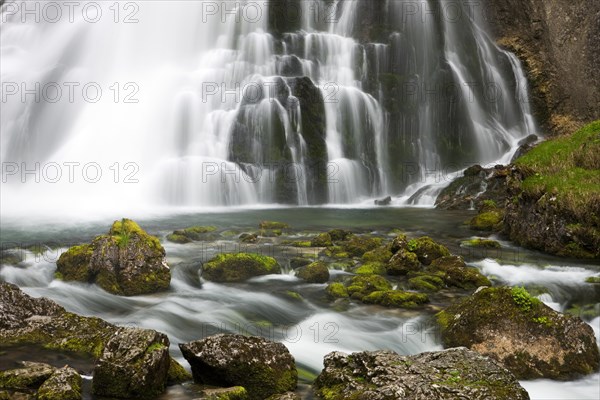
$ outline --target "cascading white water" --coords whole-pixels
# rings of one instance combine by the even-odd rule
[[[66,2],[56,2],[64,16],[55,22],[41,7],[39,21],[17,1],[2,5],[2,31],[0,38],[2,94],[1,139],[3,213],[65,210],[65,204],[85,212],[125,212],[161,206],[207,207],[224,205],[354,203],[384,195],[409,195],[426,185],[440,183],[439,172],[457,171],[469,164],[507,160],[519,139],[536,131],[526,100],[527,90],[517,57],[499,49],[486,34],[478,11],[470,15],[463,1],[389,0],[375,6],[367,1],[288,1],[298,6],[300,21],[283,21],[284,28],[273,29],[275,3],[244,2],[156,2],[101,4],[101,18],[92,24],[90,10],[74,9],[71,22]],[[365,34],[360,20],[365,9],[383,8],[380,24],[385,33]],[[503,96],[492,101],[468,83],[489,84]],[[299,79],[306,75],[321,93],[321,97],[305,95],[311,85]],[[442,11],[452,5],[462,12],[457,21]],[[445,85],[453,85],[457,99],[444,94]],[[436,190],[434,185],[429,196],[422,196],[420,202],[429,202]],[[57,86],[63,95],[54,102]],[[93,94],[100,89],[102,96],[96,101]],[[441,7],[437,17],[428,11]]]

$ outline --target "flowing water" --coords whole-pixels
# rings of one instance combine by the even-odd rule
[[[291,248],[279,244],[279,239],[267,240],[257,245],[240,245],[234,233],[255,230],[259,220],[279,220],[291,224],[294,228],[288,239],[299,240],[334,226],[393,238],[398,227],[412,235],[428,234],[449,246],[453,253],[460,254],[498,284],[523,285],[540,292],[540,299],[561,312],[577,304],[594,304],[599,308],[600,296],[594,285],[584,283],[585,279],[600,272],[600,265],[564,260],[517,248],[504,241],[502,250],[470,250],[459,243],[473,235],[462,223],[472,213],[439,211],[425,208],[346,209],[330,208],[289,208],[270,210],[238,210],[234,212],[173,215],[139,221],[143,227],[163,240],[173,275],[170,291],[161,294],[131,297],[113,296],[93,286],[54,280],[55,260],[68,245],[90,238],[107,230],[106,223],[71,221],[60,224],[40,224],[35,227],[4,223],[2,230],[2,242],[7,247],[20,244],[23,249],[39,242],[50,245],[43,255],[22,250],[26,260],[18,266],[2,266],[0,279],[17,284],[30,295],[51,298],[69,310],[80,314],[98,316],[115,324],[156,329],[166,333],[172,344],[172,354],[186,365],[176,344],[223,332],[259,335],[284,343],[293,354],[301,371],[301,392],[309,399],[308,384],[321,369],[324,354],[336,350],[350,352],[364,350],[391,349],[403,355],[442,349],[439,333],[431,323],[431,314],[452,300],[453,295],[445,293],[433,297],[430,306],[420,310],[396,310],[356,304],[344,305],[330,303],[324,296],[325,285],[303,283],[290,272],[288,261],[300,252],[312,252],[316,250]],[[284,268],[284,274],[257,278],[242,284],[223,285],[202,281],[199,272],[201,263],[218,253],[239,250],[258,252],[276,257]],[[600,375],[596,374],[578,381],[562,382],[542,380],[522,382],[533,399],[597,399]],[[196,224],[217,226],[218,230],[206,241],[180,245],[165,241],[164,237],[174,229]],[[194,386],[172,387],[164,399],[189,399],[194,397]],[[600,318],[584,315],[600,339]],[[347,274],[341,270],[331,270],[333,275]]]
[[[457,0],[388,0],[375,3],[363,0],[260,2],[244,1],[149,1],[114,3],[82,2],[76,7],[67,2],[53,2],[51,6],[8,1],[2,6],[2,31],[0,43],[3,110],[0,120],[3,170],[2,213],[7,216],[70,212],[82,214],[151,211],[161,207],[210,207],[267,204],[357,204],[391,194],[399,205],[424,186],[429,188],[410,202],[431,205],[439,188],[450,181],[448,175],[473,164],[508,161],[521,138],[537,131],[529,109],[525,77],[516,57],[498,48],[486,33],[485,6]],[[369,27],[362,18],[368,14],[377,29]]]

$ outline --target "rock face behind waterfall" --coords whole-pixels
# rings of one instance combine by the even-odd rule
[[[523,288],[485,288],[436,315],[442,329],[442,337],[445,347],[464,346],[495,359],[521,379],[549,378],[556,379],[567,379],[597,371],[600,364],[600,357],[594,333],[591,327],[578,318],[556,312],[528,294]]]
[[[243,386],[247,391],[250,400],[263,400],[272,395],[295,390],[297,383],[297,374],[294,358],[283,344],[272,342],[259,337],[249,337],[240,335],[220,334],[200,340],[180,345],[181,351],[190,364],[195,382],[219,386]]]
[[[402,356],[390,351],[362,352],[349,355],[338,352],[329,353],[324,360],[325,367],[315,382],[315,392],[319,398],[330,400],[360,399],[365,400],[395,400],[399,399],[414,400],[420,399],[437,400],[446,399],[493,400],[522,400],[529,399],[527,392],[521,387],[513,375],[494,361],[464,348],[457,348],[439,352],[424,353],[413,356]]]
[[[127,219],[114,222],[108,234],[96,237],[91,244],[71,247],[68,251],[62,254],[57,262],[57,275],[67,281],[77,281],[95,283],[112,294],[135,295],[157,292],[168,288],[170,284],[170,269],[166,262],[164,249],[156,237],[149,235],[134,222]]]

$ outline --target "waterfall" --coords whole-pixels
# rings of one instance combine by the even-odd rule
[[[253,2],[252,0],[212,2],[83,3],[76,7],[60,1],[27,10],[23,2],[9,1],[2,4],[0,44],[2,93],[1,150],[4,210],[63,210],[66,203],[82,211],[187,207],[244,206],[275,203],[293,205],[372,203],[373,198],[390,195],[415,203],[431,203],[438,188],[448,183],[449,176],[475,163],[508,162],[520,139],[536,132],[523,72],[516,56],[498,48],[487,34],[482,10],[463,0],[362,0]]]

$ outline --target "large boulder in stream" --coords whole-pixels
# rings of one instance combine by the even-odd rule
[[[94,394],[100,396],[122,398],[154,398],[165,390],[170,362],[168,347],[169,341],[166,335],[152,330],[124,327],[117,330],[112,336],[104,348],[102,355],[98,361],[94,370],[93,389]]]
[[[148,234],[136,223],[128,219],[114,222],[108,234],[96,237],[91,243],[72,247],[61,255],[57,263],[57,277],[67,281],[76,281],[94,283],[110,293],[130,296],[157,292],[168,289],[170,284],[170,269],[166,261],[164,249],[157,238]]]
[[[433,400],[453,400],[458,399],[481,400],[524,400],[529,399],[527,392],[519,384],[515,377],[495,361],[464,348],[456,348],[438,352],[423,353],[412,356],[403,356],[390,351],[363,352],[350,354],[335,352],[329,354],[325,357],[323,370],[316,380],[314,386],[317,398],[331,400],[359,399],[364,400],[395,400],[399,399],[412,400],[422,399]]]
[[[177,383],[191,379],[181,365],[168,356],[169,341],[164,334],[149,329],[121,328],[97,318],[79,316],[69,312],[49,299],[31,297],[12,284],[0,282],[0,348],[27,344],[38,345],[48,349],[85,354],[98,361],[94,370],[94,393],[111,396],[147,398],[163,391],[167,383]],[[57,377],[56,381],[72,381],[65,372],[65,377]],[[51,381],[48,385],[48,392],[53,386]],[[43,376],[48,377],[54,371],[50,371]]]
[[[460,301],[437,314],[437,320],[441,326],[442,340],[446,347],[464,346],[499,361],[520,379],[550,378],[555,379],[568,379],[597,371],[600,365],[600,356],[594,332],[590,326],[577,317],[556,312],[537,299],[530,296],[524,288],[481,288],[475,294]]]
[[[247,253],[229,253],[225,254],[219,254],[203,265],[202,272],[202,277],[210,281],[219,282],[242,282],[253,277],[264,275],[281,273],[281,268],[277,261],[271,257],[259,254]]]
[[[219,334],[196,341],[179,345],[184,356],[191,366],[194,380],[199,383],[224,387],[241,386],[245,388],[250,400],[263,400],[273,395],[295,390],[297,383],[297,372],[294,358],[283,344],[272,342],[260,337],[253,337],[231,334]]]

